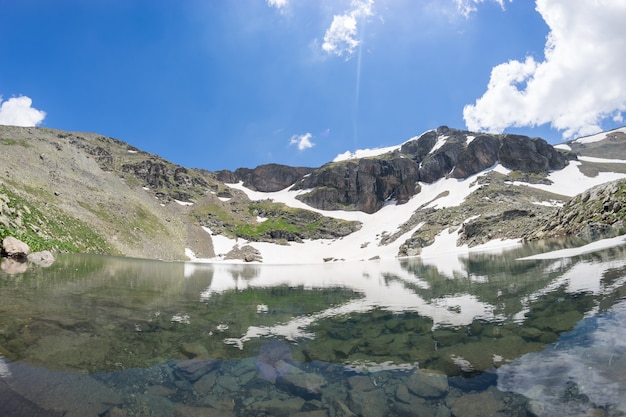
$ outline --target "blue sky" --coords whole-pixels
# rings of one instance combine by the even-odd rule
[[[301,166],[319,166],[345,151],[394,145],[440,125],[489,132],[513,132],[543,137],[551,143],[623,125],[626,102],[626,34],[622,29],[626,0],[97,0],[0,0],[0,124],[47,127],[75,131],[95,132],[111,136],[185,166],[213,170],[252,167],[270,162]]]

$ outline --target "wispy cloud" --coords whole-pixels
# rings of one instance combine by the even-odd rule
[[[2,96],[0,96],[0,125],[8,125],[28,127],[36,126],[42,122],[46,115],[45,111],[38,110],[32,107],[32,99],[26,96],[13,97],[3,102],[2,100]]]
[[[464,16],[469,17],[471,13],[476,12],[477,10],[477,6],[482,3],[489,2],[493,2],[499,4],[502,9],[504,9],[506,0],[454,0],[458,12]],[[512,0],[507,1],[512,2]]]
[[[273,7],[280,10],[286,7],[288,3],[288,0],[267,0],[267,2],[268,6]]]
[[[326,53],[350,57],[361,42],[357,38],[359,21],[366,17],[373,16],[373,8],[374,0],[353,0],[351,3],[351,8],[343,14],[339,15],[334,15],[330,26],[325,33],[322,48]]]
[[[297,145],[298,149],[301,151],[312,148],[315,144],[311,141],[312,137],[312,133],[307,133],[299,135],[293,135],[290,139],[289,145]]]
[[[522,61],[512,60],[494,67],[485,93],[474,104],[465,106],[463,113],[468,129],[500,132],[509,127],[530,127],[548,124],[563,132],[564,139],[599,132],[603,120],[623,120],[623,113],[626,109],[626,53],[626,37],[623,30],[623,18],[626,14],[626,1],[550,0],[537,0],[536,8],[550,28],[545,48],[545,61],[539,62],[529,56]]]

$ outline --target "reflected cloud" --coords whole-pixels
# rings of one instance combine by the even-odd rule
[[[563,410],[570,410],[581,415],[596,407],[612,407],[622,413],[626,412],[626,398],[622,395],[626,389],[626,378],[623,373],[626,362],[626,339],[622,336],[626,331],[626,301],[622,301],[611,309],[609,313],[585,319],[578,324],[575,330],[562,336],[560,342],[541,352],[527,354],[498,369],[498,388],[504,391],[512,391],[523,395],[532,400],[533,411],[539,416],[562,415]]]

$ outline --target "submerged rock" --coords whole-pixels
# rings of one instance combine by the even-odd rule
[[[425,398],[437,398],[446,395],[449,389],[448,379],[446,375],[438,371],[426,370],[418,370],[409,376],[406,382],[407,387],[410,392],[417,396]]]
[[[91,377],[86,375],[67,372],[53,371],[35,367],[20,363],[6,365],[10,374],[5,376],[0,383],[9,387],[14,394],[31,403],[34,414],[29,415],[76,417],[97,417],[103,415],[114,406],[122,403],[121,397],[105,385]],[[46,414],[38,414],[38,409],[45,410]]]
[[[292,358],[291,350],[288,345],[278,342],[272,342],[263,346],[260,350],[256,361],[256,365],[262,377],[270,382],[275,383],[278,377],[284,376],[288,371],[293,361]]]
[[[174,370],[175,375],[182,379],[192,382],[196,381],[219,365],[220,361],[216,359],[208,359],[198,360],[192,359],[190,360],[182,361],[176,364]]]

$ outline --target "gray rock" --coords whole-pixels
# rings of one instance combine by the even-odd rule
[[[28,245],[20,240],[12,236],[8,236],[3,239],[2,246],[2,253],[6,256],[16,258],[25,258],[30,253],[30,249]]]
[[[502,400],[502,393],[493,388],[480,393],[471,393],[463,396],[456,399],[452,405],[451,410],[454,416],[459,417],[463,417],[506,416],[504,412],[506,405]]]
[[[387,398],[384,391],[381,388],[369,391],[365,391],[351,390],[349,393],[349,399],[350,409],[360,416],[365,417],[378,417],[387,415],[389,413],[389,409],[387,405]]]
[[[446,395],[449,390],[448,380],[446,375],[437,371],[429,370],[418,370],[408,377],[406,383],[408,390],[416,396],[424,398],[438,398]]]
[[[40,266],[44,267],[48,267],[52,265],[55,261],[53,254],[49,251],[45,250],[43,251],[30,253],[27,257],[28,261]]]
[[[216,359],[209,359],[197,360],[193,359],[179,362],[174,366],[174,372],[176,376],[190,382],[194,382],[217,367],[220,363],[220,361]]]
[[[259,401],[250,405],[249,410],[256,412],[263,412],[274,417],[287,417],[301,411],[305,401],[304,399],[294,397],[284,400],[276,399],[272,399],[264,401]]]
[[[2,379],[10,388],[14,392],[41,409],[49,411],[53,417],[57,412],[66,417],[97,417],[103,415],[114,406],[122,403],[121,398],[102,383],[87,375],[65,372],[50,371],[19,363],[7,364],[12,376]]]
[[[286,373],[275,382],[277,386],[285,391],[308,400],[316,398],[320,399],[322,387],[326,386],[327,383],[323,376],[313,373],[307,373],[294,366],[287,367]]]

